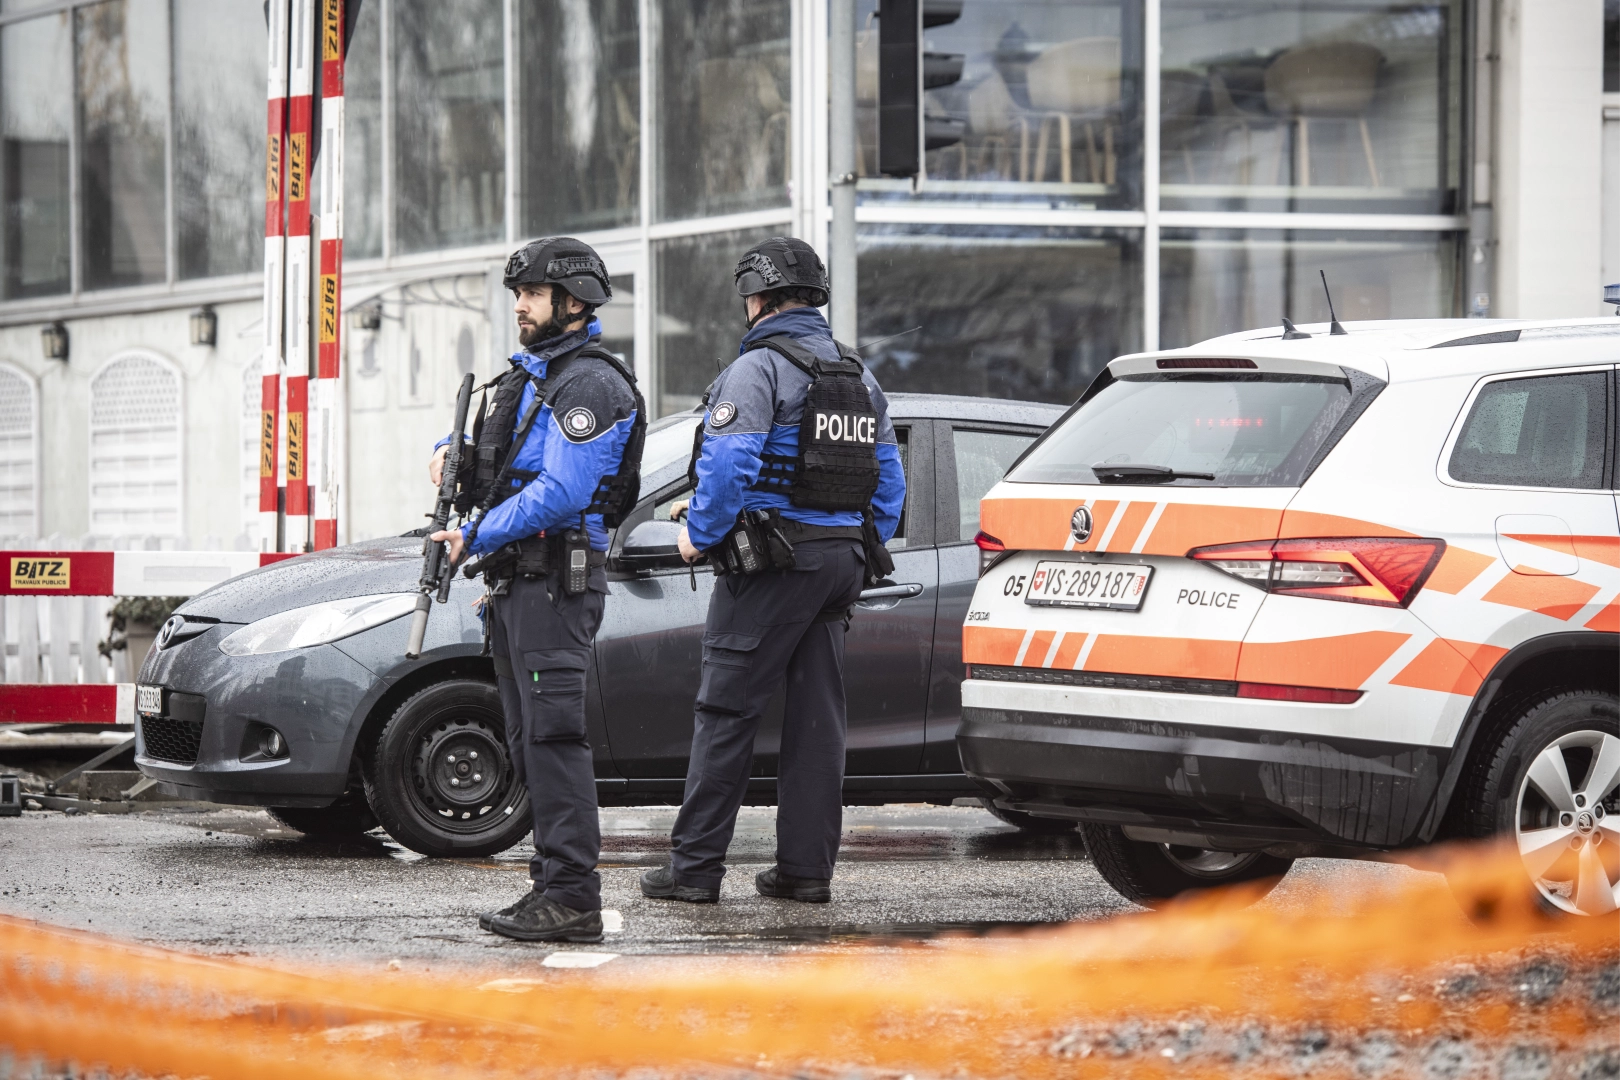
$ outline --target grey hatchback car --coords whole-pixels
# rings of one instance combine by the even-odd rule
[[[402,845],[430,856],[494,854],[522,840],[529,829],[528,796],[510,768],[499,698],[474,605],[483,586],[458,577],[448,604],[434,607],[420,659],[403,657],[423,541],[410,534],[315,553],[242,575],[187,600],[163,627],[139,674],[136,766],[172,794],[224,803],[259,805],[306,834],[336,837],[382,826]],[[907,473],[908,500],[891,550],[897,567],[891,578],[864,592],[852,620],[846,654],[848,713],[846,804],[950,800],[979,793],[962,773],[955,742],[960,710],[961,628],[977,578],[978,501],[1033,439],[1063,413],[1059,405],[897,393],[889,399]],[[685,412],[650,424],[643,464],[643,499],[611,540],[610,593],[588,683],[587,721],[603,805],[679,803],[692,733],[703,624],[713,581],[707,568],[687,569],[675,551],[670,506],[691,492],[685,471],[698,415]],[[773,804],[782,708],[780,689],[758,736],[750,802]],[[1016,824],[1038,829],[1051,823],[999,810]]]

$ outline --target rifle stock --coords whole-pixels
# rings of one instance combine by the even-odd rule
[[[405,655],[411,661],[420,657],[431,603],[435,597],[441,605],[447,601],[455,569],[444,542],[426,538],[424,542],[423,570],[419,582],[419,595],[413,617]],[[453,509],[464,449],[465,432],[474,380],[473,373],[464,375],[457,397],[453,430],[448,444],[429,536],[446,529]]]

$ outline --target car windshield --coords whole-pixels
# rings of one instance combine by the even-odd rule
[[[1114,482],[1247,487],[1298,486],[1356,397],[1351,378],[1335,379],[1314,376],[1224,372],[1133,375],[1113,380],[1085,402],[1008,474],[1008,481],[1030,483],[1100,483],[1093,465],[1150,466],[1134,476],[1127,468],[1105,476]]]
[[[687,412],[661,418],[648,425],[642,460],[642,474],[649,476],[675,462],[688,460],[692,449],[694,429],[699,421],[699,415]]]

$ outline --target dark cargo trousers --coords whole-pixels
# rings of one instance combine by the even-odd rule
[[[490,632],[504,714],[507,743],[518,778],[526,784],[532,813],[535,854],[529,868],[535,887],[557,903],[582,911],[601,908],[599,875],[600,831],[592,751],[585,734],[585,691],[591,646],[602,620],[606,588],[605,573],[594,568],[589,592],[575,597],[564,593],[559,573],[547,579],[515,577],[506,595],[492,597]]]
[[[830,879],[840,840],[846,728],[846,704],[842,669],[847,610],[858,599],[864,578],[864,559],[858,541],[846,539],[803,540],[795,545],[796,570],[718,578],[707,616],[692,749],[681,808],[672,832],[672,870],[681,885],[717,888],[725,872],[724,860],[750,776],[756,732],[773,693],[786,679],[785,708],[778,770],[777,865],[791,876]]]

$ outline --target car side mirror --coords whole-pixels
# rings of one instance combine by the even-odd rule
[[[681,523],[665,520],[648,520],[636,525],[618,553],[618,561],[625,569],[641,571],[663,569],[677,569],[686,565],[680,554],[677,540],[682,528]]]

